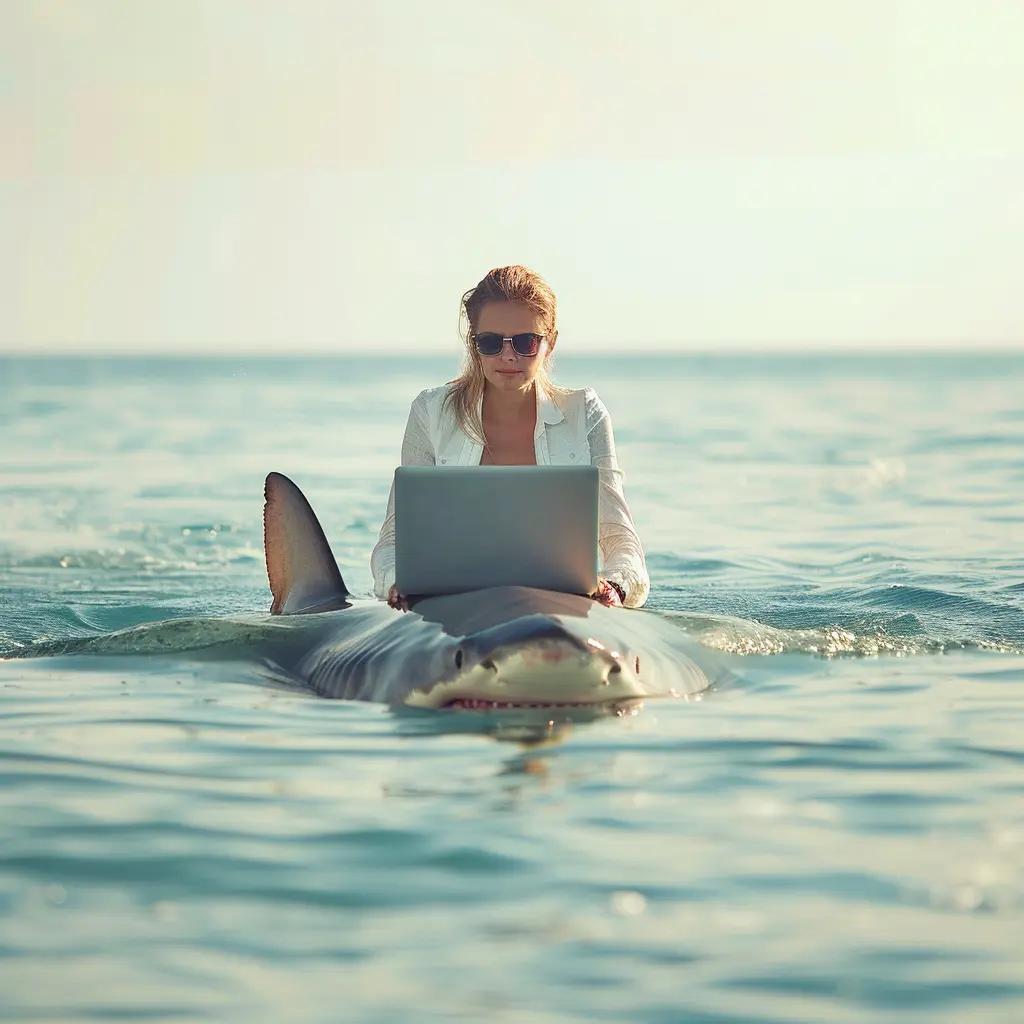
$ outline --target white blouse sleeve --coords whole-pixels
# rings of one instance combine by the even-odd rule
[[[623,475],[617,460],[611,422],[607,409],[594,391],[588,388],[586,396],[587,431],[592,464],[599,469],[599,544],[603,563],[601,576],[620,585],[626,594],[625,606],[641,607],[649,596],[650,584],[643,548],[625,498],[622,485]]]
[[[371,555],[370,565],[374,583],[374,594],[381,599],[386,599],[390,588],[395,581],[395,517],[394,484],[392,480],[385,517],[375,546]],[[401,465],[435,465],[435,453],[429,436],[425,401],[422,392],[412,403],[402,444]]]

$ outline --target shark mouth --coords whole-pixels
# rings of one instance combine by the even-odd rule
[[[590,708],[599,706],[605,702],[517,702],[492,700],[477,698],[456,698],[443,705],[443,710],[498,710],[521,709],[576,708]]]
[[[576,721],[582,714],[588,722],[595,717],[625,718],[634,716],[642,710],[645,699],[642,695],[607,701],[569,702],[514,702],[490,700],[477,698],[456,698],[440,706],[439,710],[482,714],[496,712],[523,713],[540,712],[549,726],[563,717],[565,721]]]

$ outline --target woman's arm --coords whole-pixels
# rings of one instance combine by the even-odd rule
[[[395,580],[395,519],[394,482],[392,479],[386,515],[370,560],[375,595],[385,601]],[[421,393],[412,403],[402,444],[401,465],[434,465],[435,456],[427,427],[426,406]]]
[[[625,606],[641,607],[649,596],[650,584],[643,549],[624,495],[622,484],[623,473],[618,465],[610,417],[606,408],[595,392],[587,390],[587,421],[591,463],[599,469],[599,544],[603,560],[602,577],[621,586],[625,593]]]

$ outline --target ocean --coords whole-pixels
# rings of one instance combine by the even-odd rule
[[[765,1024],[835,1022],[1014,1022],[1024,1014],[1024,354],[920,354],[893,355],[567,356],[556,365],[560,383],[595,386],[611,413],[628,499],[647,551],[653,589],[648,606],[728,657],[735,679],[691,701],[650,701],[634,716],[561,724],[536,742],[503,727],[501,714],[398,714],[378,705],[330,701],[270,684],[253,661],[196,657],[229,617],[270,608],[262,547],[262,485],[271,469],[293,477],[316,508],[350,590],[370,595],[369,562],[412,397],[456,374],[457,355],[330,358],[0,358],[0,1019],[15,1021],[601,1021]]]

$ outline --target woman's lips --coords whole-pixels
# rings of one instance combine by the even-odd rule
[[[523,372],[520,370],[498,370],[499,374],[512,375],[517,374]]]

